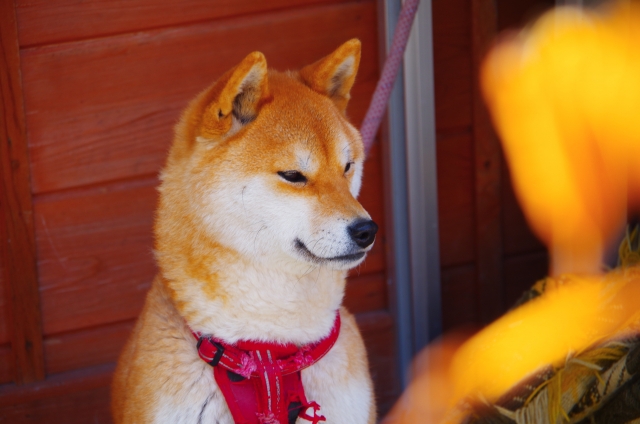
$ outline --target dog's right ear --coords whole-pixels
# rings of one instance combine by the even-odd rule
[[[222,137],[230,135],[241,127],[249,123],[255,119],[263,103],[269,98],[269,94],[266,59],[261,52],[253,52],[246,57],[235,67],[222,76],[211,90],[208,96],[210,100],[203,113],[199,134],[202,138],[219,141]]]
[[[357,39],[353,39],[346,42],[339,47],[334,52],[314,63],[305,67],[300,70],[300,75],[305,84],[318,93],[328,96],[343,113],[346,109],[350,96],[350,91],[354,83],[358,69],[361,55],[361,42]]]

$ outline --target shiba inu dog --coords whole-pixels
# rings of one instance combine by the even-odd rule
[[[364,152],[359,132],[346,120],[345,111],[360,60],[360,41],[353,39],[329,55],[297,72],[282,73],[268,70],[264,55],[254,51],[189,104],[176,128],[174,142],[161,177],[160,198],[155,225],[156,253],[159,269],[135,329],[120,358],[112,386],[112,407],[115,423],[297,423],[318,422],[354,424],[376,422],[375,406],[365,349],[353,316],[341,306],[347,270],[360,264],[373,243],[377,226],[356,199],[361,186]]]

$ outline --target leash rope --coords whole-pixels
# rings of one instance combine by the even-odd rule
[[[408,40],[413,21],[417,11],[420,0],[405,0],[402,6],[400,14],[394,32],[391,48],[383,68],[380,79],[378,82],[368,109],[360,129],[365,149],[365,156],[368,155],[381,122],[384,116],[393,86],[396,79]]]

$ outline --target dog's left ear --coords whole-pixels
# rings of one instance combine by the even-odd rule
[[[300,75],[305,84],[315,91],[331,98],[339,109],[344,112],[350,97],[350,91],[355,81],[361,55],[361,42],[357,39],[352,39],[342,45],[332,53],[316,62],[307,66],[300,70]]]

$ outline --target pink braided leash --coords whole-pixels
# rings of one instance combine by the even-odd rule
[[[394,33],[390,52],[385,62],[380,79],[378,82],[367,112],[360,129],[365,147],[365,155],[368,155],[381,122],[383,118],[392,89],[395,80],[400,66],[409,36],[410,31],[420,0],[405,0],[402,7]]]

